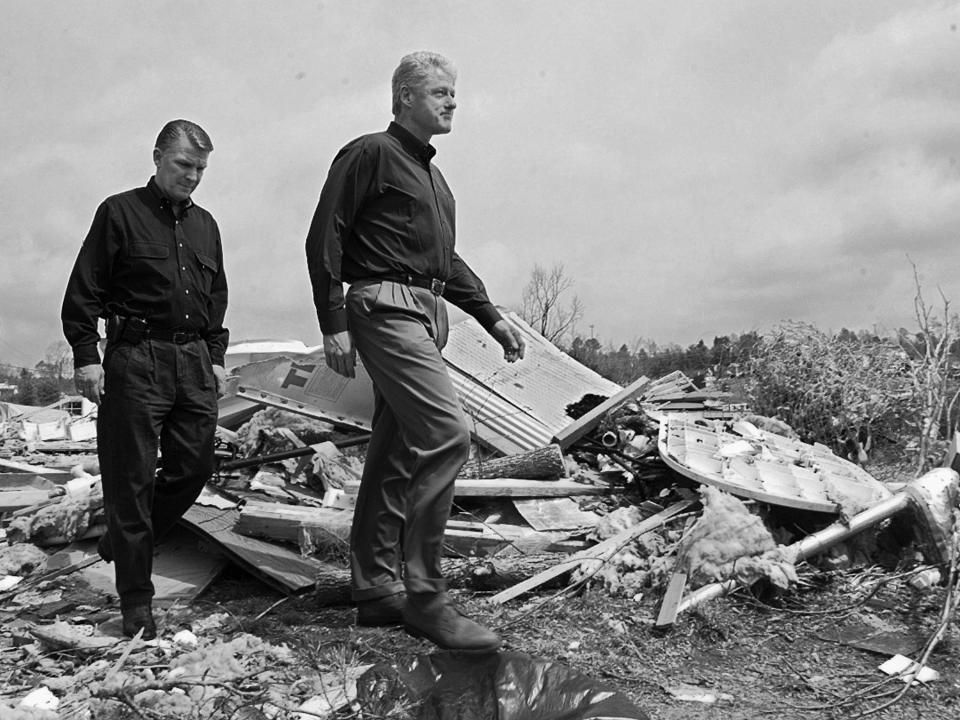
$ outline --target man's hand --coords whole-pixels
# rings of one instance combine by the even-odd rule
[[[525,347],[525,343],[520,333],[509,323],[506,320],[502,319],[495,323],[491,329],[490,333],[500,344],[504,350],[504,359],[508,362],[513,362],[524,357]]]
[[[75,369],[74,380],[75,386],[78,392],[86,398],[99,405],[104,393],[104,374],[102,365],[98,364],[85,365]]]
[[[329,367],[340,375],[350,378],[355,377],[355,361],[356,353],[349,331],[344,331],[329,335],[325,335],[323,339],[324,350],[326,362]]]
[[[212,368],[215,380],[215,386],[218,397],[223,397],[226,390],[226,371],[224,366],[213,364]]]

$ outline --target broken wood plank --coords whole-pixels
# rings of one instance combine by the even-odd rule
[[[594,429],[606,413],[624,403],[641,395],[644,389],[651,381],[644,376],[641,377],[622,390],[588,412],[559,432],[552,438],[552,442],[556,443],[564,450]]]
[[[155,587],[153,602],[157,607],[165,607],[177,603],[189,603],[202,593],[219,575],[228,562],[222,554],[206,552],[199,548],[197,535],[184,527],[175,526],[167,536],[156,546],[153,561],[152,581]],[[90,540],[79,540],[51,555],[48,561],[49,571],[42,576],[44,580],[74,572],[82,582],[72,582],[70,586],[85,587],[105,595],[116,595],[114,564],[105,563],[98,555],[95,542]]]
[[[0,513],[9,512],[35,506],[45,502],[50,499],[50,491],[38,489],[25,489],[21,490],[16,490],[0,491]]]
[[[69,471],[63,471],[57,474],[39,474],[31,472],[0,472],[0,490],[44,489],[51,490],[63,486],[74,477]]]
[[[574,569],[584,561],[595,560],[605,561],[626,543],[639,536],[663,526],[668,520],[697,504],[698,500],[685,500],[672,505],[662,512],[648,518],[608,539],[574,555],[551,568],[492,597],[491,602],[502,604]]]
[[[528,451],[491,459],[470,461],[464,465],[457,478],[468,478],[472,479],[491,478],[545,479],[567,477],[568,474],[562,451],[558,445],[552,443],[545,446]]]
[[[677,569],[671,576],[662,600],[655,627],[664,628],[672,626],[675,622],[687,583],[687,573]]]
[[[319,527],[342,538],[348,538],[353,515],[350,511],[309,506],[287,505],[280,503],[248,500],[240,510],[239,518],[233,530],[237,533],[251,537],[258,537],[299,544],[301,527],[306,524]]]
[[[603,495],[610,491],[609,486],[587,484],[568,479],[548,480],[537,480],[508,478],[475,480],[462,478],[455,481],[455,497],[564,497],[584,495]],[[360,483],[351,482],[345,484],[344,489],[346,496],[356,496]]]
[[[63,473],[63,470],[25,463],[8,459],[0,458],[0,468],[12,471],[45,475],[53,474],[58,475]]]
[[[270,542],[244,536],[232,530],[239,518],[239,510],[214,509],[194,504],[180,521],[192,530],[211,541],[234,562],[251,574],[284,593],[299,593],[314,587],[317,570],[324,564],[312,558],[301,557],[299,553]]]

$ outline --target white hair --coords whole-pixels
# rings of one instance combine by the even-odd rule
[[[400,96],[402,88],[415,88],[421,86],[428,78],[434,67],[448,74],[455,82],[457,73],[452,63],[445,57],[437,53],[426,51],[418,51],[404,56],[393,74],[392,81],[392,112],[396,116],[401,109]]]

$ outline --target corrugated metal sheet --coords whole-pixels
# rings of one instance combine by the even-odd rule
[[[443,353],[470,419],[476,426],[475,434],[506,454],[546,445],[556,432],[565,428],[574,420],[566,414],[566,406],[581,400],[585,394],[614,395],[622,388],[569,357],[535,331],[514,313],[507,313],[508,318],[521,332],[527,345],[525,359],[511,364],[504,362],[502,348],[476,321],[469,319],[452,326],[448,343]]]
[[[507,316],[523,334],[527,347],[525,359],[512,364],[504,362],[502,349],[474,319],[467,319],[451,327],[449,341],[443,353],[451,378],[460,397],[474,437],[507,455],[547,445],[553,436],[573,421],[564,410],[588,393],[612,396],[623,389],[572,359],[540,335],[513,313]],[[308,354],[289,352],[296,348],[287,347],[284,355],[238,367],[238,397],[368,429],[372,412],[373,392],[369,379],[358,364],[358,377],[348,383],[326,368],[321,349],[311,348]],[[298,371],[295,385],[287,382],[293,369]],[[270,352],[270,343],[265,343],[257,351]]]

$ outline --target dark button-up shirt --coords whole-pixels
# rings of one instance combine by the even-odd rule
[[[307,260],[319,324],[324,335],[347,330],[342,283],[400,274],[413,274],[446,281],[443,297],[476,318],[488,330],[501,316],[488,297],[482,282],[455,252],[455,200],[440,171],[430,162],[436,151],[396,123],[391,123],[386,131],[363,136],[346,145],[335,157],[321,193],[306,241]]]
[[[152,326],[168,331],[195,331],[208,342],[212,363],[222,365],[229,334],[223,325],[227,302],[227,284],[222,262],[221,240],[217,223],[209,212],[189,201],[182,207],[179,219],[152,177],[146,187],[138,188],[107,198],[99,207],[76,260],[66,290],[61,315],[65,337],[73,348],[75,367],[100,363],[98,319],[115,316],[143,318]]]

